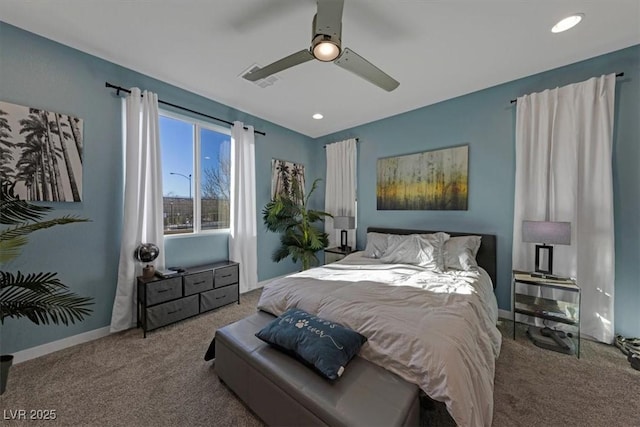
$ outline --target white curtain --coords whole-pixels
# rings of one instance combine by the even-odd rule
[[[356,138],[326,145],[326,162],[327,166],[326,173],[325,211],[335,216],[356,216],[357,190],[356,186],[357,170],[357,153]],[[329,247],[340,245],[340,230],[334,230],[333,218],[327,217],[325,221],[325,231],[329,236]],[[356,230],[348,230],[348,244],[351,248],[356,248]]]
[[[551,221],[571,221],[572,234],[570,246],[554,245],[554,274],[576,278],[581,291],[581,333],[588,337],[611,344],[614,334],[614,235],[612,169],[612,149],[614,110],[615,75],[611,74],[579,83],[521,97],[517,100],[516,142],[516,178],[513,245],[513,268],[533,271],[535,244],[521,242],[522,220]]]
[[[243,123],[235,121],[233,126],[232,133],[231,156],[233,160],[231,170],[231,233],[229,239],[229,259],[240,263],[240,292],[244,293],[258,287],[257,280],[257,229],[255,175],[255,143],[253,126],[248,126],[245,130]]]
[[[139,88],[132,88],[130,94],[125,101],[124,123],[125,161],[123,223],[116,294],[112,311],[111,332],[121,331],[135,326],[137,309],[136,279],[142,272],[142,266],[134,257],[134,250],[141,243],[155,243],[160,249],[160,254],[153,264],[158,269],[164,268],[163,205],[162,180],[158,117],[158,99],[156,94],[145,91],[142,97]]]

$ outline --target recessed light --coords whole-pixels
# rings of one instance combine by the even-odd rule
[[[566,31],[572,28],[578,24],[584,17],[584,13],[579,13],[570,16],[563,19],[553,26],[551,31],[554,33],[558,33]]]
[[[323,115],[319,113],[314,113],[316,114],[313,114],[312,118],[318,120],[322,119],[323,117]]]

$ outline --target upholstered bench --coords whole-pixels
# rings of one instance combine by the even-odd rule
[[[418,387],[405,381],[394,374],[357,356],[348,364],[342,377],[334,382],[327,380],[299,361],[256,338],[254,334],[275,318],[271,315],[263,312],[257,313],[218,330],[215,335],[215,369],[220,379],[256,414],[268,425],[279,426],[323,425],[336,426],[419,426],[420,401]]]

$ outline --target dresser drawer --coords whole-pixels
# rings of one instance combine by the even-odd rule
[[[238,285],[227,286],[226,287],[204,292],[200,294],[200,311],[202,312],[214,309],[233,302],[236,302],[238,298]]]
[[[161,304],[147,309],[147,330],[155,329],[195,315],[199,313],[198,299],[198,295],[191,296]]]
[[[213,288],[213,271],[205,271],[203,272],[197,273],[184,276],[184,295],[186,296],[202,292]]]
[[[146,305],[148,306],[178,298],[182,296],[182,277],[169,278],[171,279],[155,281],[146,284]]]
[[[233,284],[238,282],[238,266],[236,265],[215,269],[214,287],[217,288],[228,285]]]

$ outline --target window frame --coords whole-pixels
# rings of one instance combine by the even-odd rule
[[[193,125],[192,147],[193,149],[192,175],[193,185],[193,229],[191,232],[170,234],[166,234],[163,226],[163,235],[164,239],[173,239],[190,238],[197,236],[223,234],[230,234],[231,230],[230,227],[224,228],[202,230],[201,225],[201,152],[201,140],[200,131],[202,128],[229,136],[230,144],[234,144],[231,137],[231,129],[186,115],[159,108],[158,115],[172,119],[186,122]],[[230,157],[231,169],[233,169],[233,160],[231,154],[234,150],[230,146]],[[160,148],[162,149],[161,135],[159,133]],[[233,175],[230,178],[230,188],[232,185]],[[163,179],[164,177],[164,164],[163,166]]]

